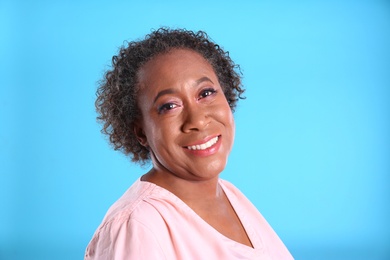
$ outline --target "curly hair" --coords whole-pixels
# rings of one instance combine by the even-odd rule
[[[137,78],[137,74],[140,68],[148,61],[157,55],[166,53],[173,49],[187,49],[195,51],[203,56],[212,66],[217,76],[229,105],[233,112],[240,97],[242,99],[243,90],[241,83],[241,74],[239,66],[234,63],[229,57],[229,53],[224,51],[221,47],[212,41],[205,32],[201,31],[195,32],[183,29],[178,29],[160,28],[147,35],[144,40],[128,42],[127,46],[121,46],[118,55],[112,57],[112,68],[105,73],[104,77],[100,82],[96,93],[97,97],[95,104],[98,115],[97,120],[103,124],[102,133],[107,134],[115,150],[120,150],[126,155],[130,155],[133,162],[137,162],[143,164],[150,160],[150,151],[139,143],[133,130],[134,124],[139,118],[141,114],[137,105],[137,97],[139,89]]]

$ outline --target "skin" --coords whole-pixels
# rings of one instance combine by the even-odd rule
[[[134,131],[140,143],[149,149],[154,167],[140,179],[144,181],[149,181],[170,191],[181,199],[209,224],[222,234],[238,242],[248,246],[252,246],[240,221],[218,182],[219,175],[225,167],[234,141],[234,133],[235,129],[233,115],[212,67],[201,55],[191,50],[183,49],[174,49],[167,53],[158,55],[144,65],[138,72],[138,80],[140,87],[138,98],[138,103],[141,113],[141,118],[134,127]],[[218,141],[208,148],[203,150],[188,149],[192,146],[204,144],[217,137]]]

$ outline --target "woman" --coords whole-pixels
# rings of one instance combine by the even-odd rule
[[[134,183],[122,197],[110,208],[87,248],[85,259],[293,259],[286,248],[258,211],[236,187],[218,177],[225,167],[233,144],[235,127],[232,112],[243,91],[239,75],[235,70],[236,66],[225,51],[209,40],[205,33],[163,28],[153,32],[143,40],[131,43],[121,49],[118,55],[113,57],[113,69],[107,72],[98,90],[96,105],[99,115],[98,119],[104,122],[103,132],[109,135],[114,147],[131,156],[134,162],[146,163],[151,160],[153,168]]]

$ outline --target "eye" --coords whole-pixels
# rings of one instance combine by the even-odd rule
[[[167,103],[165,104],[164,104],[159,107],[158,108],[158,113],[160,114],[168,111],[173,109],[177,107],[177,105],[173,103]]]
[[[200,96],[199,99],[204,98],[205,98],[214,94],[217,93],[217,90],[216,90],[212,88],[209,88],[202,90],[199,96]]]

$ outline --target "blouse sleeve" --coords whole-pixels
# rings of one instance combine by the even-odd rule
[[[166,259],[162,249],[155,236],[147,226],[140,222],[134,219],[131,219],[121,224],[109,223],[99,229],[90,243],[86,250],[85,256],[85,260],[98,260],[113,259],[117,260],[138,259]]]

